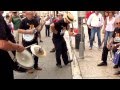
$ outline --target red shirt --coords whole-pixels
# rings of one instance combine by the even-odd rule
[[[89,16],[93,13],[93,11],[89,11],[87,12],[86,13],[86,17],[88,20]]]

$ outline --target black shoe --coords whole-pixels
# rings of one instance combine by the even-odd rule
[[[116,68],[114,69],[118,68],[118,65],[114,65],[113,68]]]
[[[40,42],[43,42],[41,39]]]
[[[74,60],[69,60],[68,63],[64,64],[66,65],[72,62]]]
[[[55,48],[54,48],[49,52],[55,52]]]
[[[58,64],[56,64],[57,67],[62,68],[62,65]]]
[[[120,75],[120,71],[118,71],[113,75]]]
[[[107,63],[103,62],[101,62],[101,63],[96,66],[107,66]]]

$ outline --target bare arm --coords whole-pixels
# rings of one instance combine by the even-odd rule
[[[59,32],[57,31],[56,31],[54,23],[53,23],[49,26],[51,27],[51,31],[56,34]]]
[[[28,30],[20,29],[19,28],[18,33],[27,34],[33,34],[34,32],[34,30],[30,29]]]
[[[0,40],[0,49],[7,51],[13,51],[18,50],[20,46],[17,44],[10,42],[12,41]]]

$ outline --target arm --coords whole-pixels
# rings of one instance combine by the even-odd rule
[[[26,30],[24,29],[25,25],[24,27],[25,24],[24,21],[22,21],[18,30],[18,33],[27,34],[33,34],[34,32],[34,30],[32,29]]]
[[[87,21],[87,24],[89,28],[93,28],[91,26],[91,23],[93,15],[90,15]]]
[[[27,30],[22,29],[18,29],[18,33],[27,34],[33,34],[34,32],[35,31],[31,29]]]
[[[107,19],[105,19],[103,31],[103,33],[105,33],[105,29],[107,24]]]
[[[17,44],[10,42],[12,41],[0,40],[0,49],[7,51],[13,51],[18,50],[20,46]]]
[[[57,30],[56,32],[55,25],[54,23],[53,23],[49,26],[51,27],[51,31],[56,34],[59,32]]]

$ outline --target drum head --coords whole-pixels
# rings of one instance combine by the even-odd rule
[[[16,58],[19,65],[20,63],[21,67],[28,68],[29,68],[33,67],[34,63],[34,61],[31,53],[26,50],[22,51],[24,52],[16,52]]]
[[[28,42],[32,41],[34,38],[34,34],[23,34],[23,39]]]

